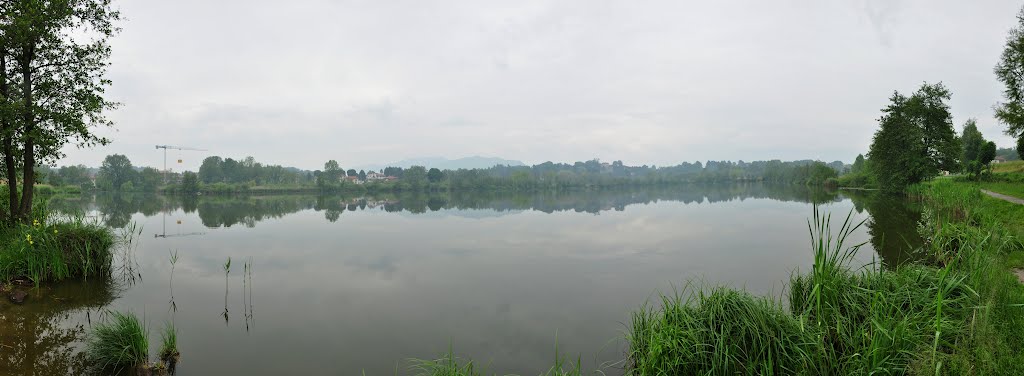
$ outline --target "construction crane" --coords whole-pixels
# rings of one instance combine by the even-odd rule
[[[158,238],[181,237],[188,236],[205,235],[205,232],[198,232],[182,233],[180,230],[180,226],[182,222],[180,219],[175,221],[179,225],[177,234],[167,234],[166,229],[166,222],[167,210],[162,211],[163,216],[162,225],[162,233],[158,234],[154,234],[154,238]]]
[[[167,171],[168,173],[166,162],[167,153],[167,149],[183,150],[190,151],[208,151],[204,149],[167,145],[156,145],[156,149],[164,149],[164,159],[163,164],[164,180],[165,184],[167,180]],[[178,163],[180,163],[183,161],[179,158]]]

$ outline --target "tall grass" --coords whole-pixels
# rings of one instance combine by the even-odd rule
[[[49,223],[49,216],[43,216],[29,224],[19,224],[4,230],[1,236],[4,240],[0,246],[0,279],[8,279],[22,276],[31,278],[34,282],[57,281],[74,277],[87,277],[109,274],[113,258],[113,248],[116,242],[112,233],[106,228],[96,223],[88,223],[80,217],[73,217]]]
[[[148,361],[148,332],[138,317],[133,314],[114,311],[109,311],[109,319],[96,325],[92,330],[87,340],[85,354],[89,362],[99,370],[118,372],[122,370],[145,365]]]
[[[161,346],[159,354],[160,358],[168,362],[172,362],[179,354],[177,346],[177,330],[172,322],[167,322],[164,328],[161,332]]]
[[[439,358],[430,360],[414,359],[410,360],[409,372],[417,376],[480,376],[488,374],[485,368],[478,367],[472,360],[458,358],[450,347],[449,350]],[[539,376],[578,376],[583,374],[579,358],[575,363],[567,360],[560,354],[556,344],[554,364]]]
[[[1021,287],[1008,285],[1006,270],[998,266],[996,255],[1011,241],[992,235],[990,231],[951,222],[954,218],[967,219],[973,206],[963,206],[950,197],[934,197],[930,190],[927,197],[932,207],[946,222],[932,230],[931,249],[943,259],[934,261],[934,266],[910,265],[884,271],[874,265],[859,267],[850,264],[862,244],[846,245],[850,235],[863,223],[853,223],[849,214],[834,234],[831,229],[831,218],[816,211],[809,225],[814,263],[809,274],[794,273],[790,282],[788,313],[777,302],[727,288],[698,289],[687,294],[662,298],[658,309],[645,308],[634,313],[629,338],[628,373],[634,375],[715,374],[805,375],[830,374],[963,374],[986,370],[985,375],[1020,369],[1020,365],[1007,363],[996,367],[984,354],[994,351],[1009,360],[1021,357],[1012,355],[998,330],[1020,333],[1024,319],[1009,317],[1016,304],[1024,302],[1008,294],[1019,294]],[[976,193],[951,189],[940,191],[970,198]],[[979,346],[986,348],[985,352],[974,350]]]
[[[661,307],[657,309],[647,307],[633,314],[631,330],[627,336],[629,343],[627,365],[628,375],[682,375],[715,374],[806,375],[819,374],[822,369],[819,361],[822,351],[815,328],[786,313],[778,302],[765,298],[753,297],[747,293],[726,288],[715,288],[706,293],[703,289],[689,289],[684,293],[661,297]]]

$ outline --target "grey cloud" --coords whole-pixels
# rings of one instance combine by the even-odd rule
[[[982,132],[1005,147],[1011,144],[991,114],[1001,90],[991,71],[1020,4],[1016,2],[903,1],[823,2],[798,0],[778,2],[581,1],[292,1],[175,1],[137,0],[118,3],[129,20],[114,43],[111,96],[125,105],[113,114],[118,130],[102,130],[115,144],[91,150],[68,150],[68,163],[98,164],[105,154],[125,153],[140,165],[158,163],[152,144],[178,144],[209,148],[224,156],[253,156],[262,161],[315,169],[329,158],[352,166],[434,155],[455,158],[472,155],[492,155],[531,163],[599,158],[637,164],[667,165],[685,161],[716,159],[813,158],[850,160],[868,147],[880,110],[893,90],[911,91],[923,82],[944,81],[954,92],[952,103],[956,123],[976,116]],[[187,157],[181,168],[197,168],[201,155]]]

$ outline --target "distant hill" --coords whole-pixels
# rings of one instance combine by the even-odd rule
[[[396,167],[407,168],[413,166],[423,166],[427,168],[437,168],[443,170],[470,169],[479,168],[477,169],[489,168],[498,165],[523,166],[523,162],[515,160],[508,160],[500,158],[490,157],[473,156],[455,159],[449,159],[441,157],[431,157],[407,159],[391,163],[381,164],[373,164],[353,167],[358,170],[371,170],[376,171],[388,167]]]

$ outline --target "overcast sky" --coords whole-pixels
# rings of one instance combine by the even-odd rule
[[[951,102],[957,131],[965,120],[975,116],[984,135],[1004,148],[1014,145],[991,115],[1002,89],[992,72],[1021,1],[564,1],[505,1],[124,0],[115,2],[127,18],[113,43],[110,96],[124,105],[110,115],[117,127],[100,131],[114,143],[89,150],[69,149],[64,163],[97,166],[106,154],[124,153],[137,165],[161,166],[162,158],[156,143],[207,148],[209,152],[169,152],[172,168],[196,169],[204,156],[255,157],[258,161],[316,170],[328,159],[337,159],[343,167],[427,156],[495,156],[532,163],[592,159],[662,165],[699,160],[817,159],[850,161],[868,147],[880,113],[894,89],[908,94],[923,82],[944,82],[954,94]]]

